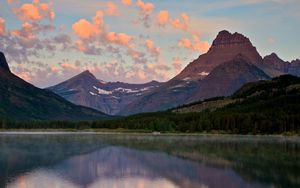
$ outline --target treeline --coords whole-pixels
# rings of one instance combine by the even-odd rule
[[[59,121],[17,121],[1,120],[0,128],[7,130],[8,129],[74,129],[78,130],[91,129],[112,129],[110,130],[120,129],[140,131],[151,132],[155,131],[166,132],[183,132],[187,133],[206,132],[228,133],[237,134],[280,134],[288,132],[300,133],[300,113],[292,115],[281,114],[277,113],[273,114],[251,113],[232,113],[220,112],[212,113],[208,112],[181,114],[174,114],[170,112],[163,112],[159,113],[143,114],[129,117],[106,121],[91,121],[81,122]]]
[[[288,75],[277,78],[270,81],[265,81],[248,84],[241,88],[233,97],[242,97],[240,101],[217,110],[213,112],[206,111],[195,113],[188,113],[184,114],[176,113],[172,113],[171,110],[162,112],[141,114],[121,118],[121,117],[112,120],[75,122],[69,121],[22,121],[0,120],[0,129],[4,130],[11,129],[74,129],[78,130],[91,129],[108,129],[113,130],[120,129],[132,131],[140,131],[151,132],[155,131],[164,132],[187,132],[191,133],[200,132],[209,132],[240,134],[280,134],[290,132],[300,134],[300,78]],[[221,97],[206,100],[220,100],[225,98]],[[202,102],[186,105],[188,107]]]

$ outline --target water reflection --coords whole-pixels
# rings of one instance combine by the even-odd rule
[[[223,187],[231,188],[246,187],[297,187],[299,180],[298,172],[299,158],[298,141],[292,143],[288,142],[264,142],[251,141],[240,144],[233,140],[209,138],[200,138],[186,139],[178,137],[163,138],[149,137],[116,137],[99,135],[61,136],[0,136],[0,182],[9,188],[93,188],[97,187],[144,188],[152,187],[165,188],[194,188]],[[282,144],[289,146],[283,148],[289,155],[280,155],[265,159],[260,155],[267,156],[270,152],[276,154],[276,150],[281,151]],[[277,173],[277,168],[281,169],[283,174]],[[295,169],[290,167],[290,162],[295,165]],[[268,161],[273,162],[274,166],[270,166]],[[251,155],[246,152],[253,153],[258,152],[257,154]],[[266,152],[261,154],[261,150]]]
[[[251,184],[246,183],[235,173],[229,169],[222,169],[206,166],[200,163],[173,157],[163,153],[141,151],[120,147],[107,147],[98,151],[91,153],[73,157],[47,169],[42,169],[18,178],[7,186],[12,188],[17,187],[23,188],[54,187],[118,187],[130,188],[134,187],[141,188],[151,187],[170,188],[178,187],[187,188],[212,187],[221,187],[224,185],[229,188],[240,187],[251,187]]]
[[[178,187],[166,179],[149,179],[141,177],[135,177],[121,178],[115,179],[111,178],[99,179],[95,182],[90,185],[86,186],[82,186],[73,184],[58,176],[54,176],[54,175],[46,171],[36,171],[38,172],[31,173],[25,176],[20,177],[6,187],[11,188],[16,188],[14,187],[23,188],[41,188],[39,187],[48,188],[97,188],[101,187],[106,188],[150,188],[156,187],[160,188],[176,188]]]

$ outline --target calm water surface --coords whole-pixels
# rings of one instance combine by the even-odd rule
[[[108,188],[153,188],[195,188],[224,187],[228,188],[267,187],[300,187],[300,138],[249,136],[167,136],[100,134],[23,134],[0,134],[0,187],[17,188]]]

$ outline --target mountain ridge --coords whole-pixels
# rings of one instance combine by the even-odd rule
[[[241,34],[236,32],[237,33],[232,34],[229,32],[224,30],[219,32],[210,48],[207,53],[201,55],[195,60],[188,65],[183,71],[172,79],[177,79],[181,80],[189,77],[194,80],[202,79],[210,73],[212,69],[221,64],[225,62],[233,59],[237,54],[242,54],[251,60],[251,62],[259,66],[262,65],[263,58],[259,54],[256,49],[248,38]]]
[[[189,101],[193,102],[194,101],[201,100],[214,97],[224,96],[228,96],[234,93],[238,89],[245,83],[251,82],[259,80],[267,80],[271,78],[263,71],[256,66],[250,63],[252,62],[240,53],[234,59],[223,63],[218,66],[214,69],[212,71],[208,76],[203,79],[204,84],[200,84],[192,96]],[[200,91],[210,91],[207,93]],[[231,73],[234,72],[234,74]]]
[[[71,103],[67,101],[63,98],[48,90],[38,88],[27,82],[18,77],[9,71],[9,68],[5,58],[4,53],[0,61],[0,66],[1,64],[0,73],[0,118],[2,119],[25,120],[89,120],[106,119],[110,117],[105,114],[95,110],[85,107],[76,105]],[[7,65],[7,67],[5,66],[3,67],[2,65]]]
[[[289,74],[297,76],[300,76],[300,60],[298,59],[290,61],[285,61],[280,58],[276,53],[271,53],[271,54],[264,57],[263,60],[263,65],[261,68],[272,77],[277,77],[284,74]]]
[[[87,106],[111,115],[115,115],[119,113],[120,109],[127,105],[135,99],[139,97],[160,85],[161,83],[156,81],[152,81],[147,83],[141,84],[133,84],[121,82],[106,82],[102,80],[97,79],[90,71],[87,70],[59,84],[46,88],[52,91],[63,97],[69,101],[80,105]]]
[[[223,30],[218,33],[211,47],[207,53],[201,55],[195,60],[189,64],[176,76],[151,93],[135,101],[127,106],[121,113],[128,115],[141,112],[151,112],[163,110],[187,103],[199,100],[204,98],[204,96],[208,98],[219,95],[224,96],[231,94],[234,90],[232,88],[236,89],[240,86],[248,81],[256,81],[249,78],[239,82],[239,78],[233,74],[225,79],[237,80],[238,84],[232,83],[236,85],[231,87],[226,86],[227,90],[223,88],[225,86],[220,85],[216,88],[206,91],[199,89],[205,85],[216,85],[219,80],[215,80],[215,84],[205,78],[209,78],[212,71],[226,62],[230,61],[240,55],[242,55],[247,63],[253,65],[259,70],[263,65],[263,59],[258,52],[249,39],[240,33],[233,33]],[[222,72],[219,72],[220,81],[224,81],[222,76]],[[221,88],[219,92],[214,92],[219,88]],[[269,77],[264,76],[266,80]],[[245,72],[245,75],[250,75]],[[246,70],[250,72],[250,69]]]
[[[282,60],[277,54],[273,53],[264,57],[261,56],[249,38],[237,32],[234,33],[224,30],[218,33],[207,53],[201,55],[196,59],[190,63],[177,75],[168,81],[164,83],[153,81],[143,84],[132,84],[121,82],[106,82],[95,77],[91,72],[87,70],[65,81],[53,86],[46,88],[52,91],[71,102],[80,105],[89,107],[111,115],[127,115],[144,112],[152,112],[164,110],[188,103],[213,97],[224,96],[230,95],[241,86],[246,83],[261,80],[267,80],[273,77],[285,74],[292,74],[300,77],[300,60],[295,60],[290,62]]]
[[[251,64],[250,60],[246,57],[240,54],[238,54],[234,59],[223,63],[218,66],[206,77],[196,82],[191,82],[187,85],[183,85],[184,82],[179,82],[174,86],[176,80],[172,80],[168,83],[171,85],[163,85],[164,88],[159,88],[148,95],[145,96],[130,104],[125,108],[121,112],[127,115],[143,112],[150,112],[161,111],[179,106],[183,104],[214,97],[225,96],[229,96],[245,83],[260,80],[266,80],[271,78],[255,65]],[[158,98],[163,100],[154,100]],[[231,71],[235,71],[233,75]]]
[[[5,57],[4,53],[0,51],[0,69],[3,69],[5,71],[11,72]]]

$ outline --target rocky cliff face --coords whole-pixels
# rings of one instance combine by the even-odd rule
[[[250,60],[252,64],[259,66],[262,64],[262,58],[257,51],[248,38],[241,34],[237,33],[233,34],[227,31],[221,31],[213,42],[211,47],[207,53],[202,55],[197,59],[191,63],[178,75],[173,79],[180,79],[180,80],[189,78],[193,80],[202,79],[208,75],[214,68],[223,63],[232,59],[239,54],[241,54]]]
[[[272,77],[276,77],[285,74],[292,74],[290,75],[300,76],[300,60],[295,60],[290,62],[282,60],[282,59],[277,56],[277,54],[273,53],[269,55],[268,55],[263,58],[263,66],[261,67],[266,73]]]
[[[242,86],[246,83],[252,82],[260,80],[267,80],[271,78],[255,65],[251,63],[251,61],[242,55],[237,55],[234,59],[224,63],[220,65],[213,69],[209,75],[201,81],[196,89],[189,99],[189,102],[215,97],[222,96],[228,96],[232,94]]]

